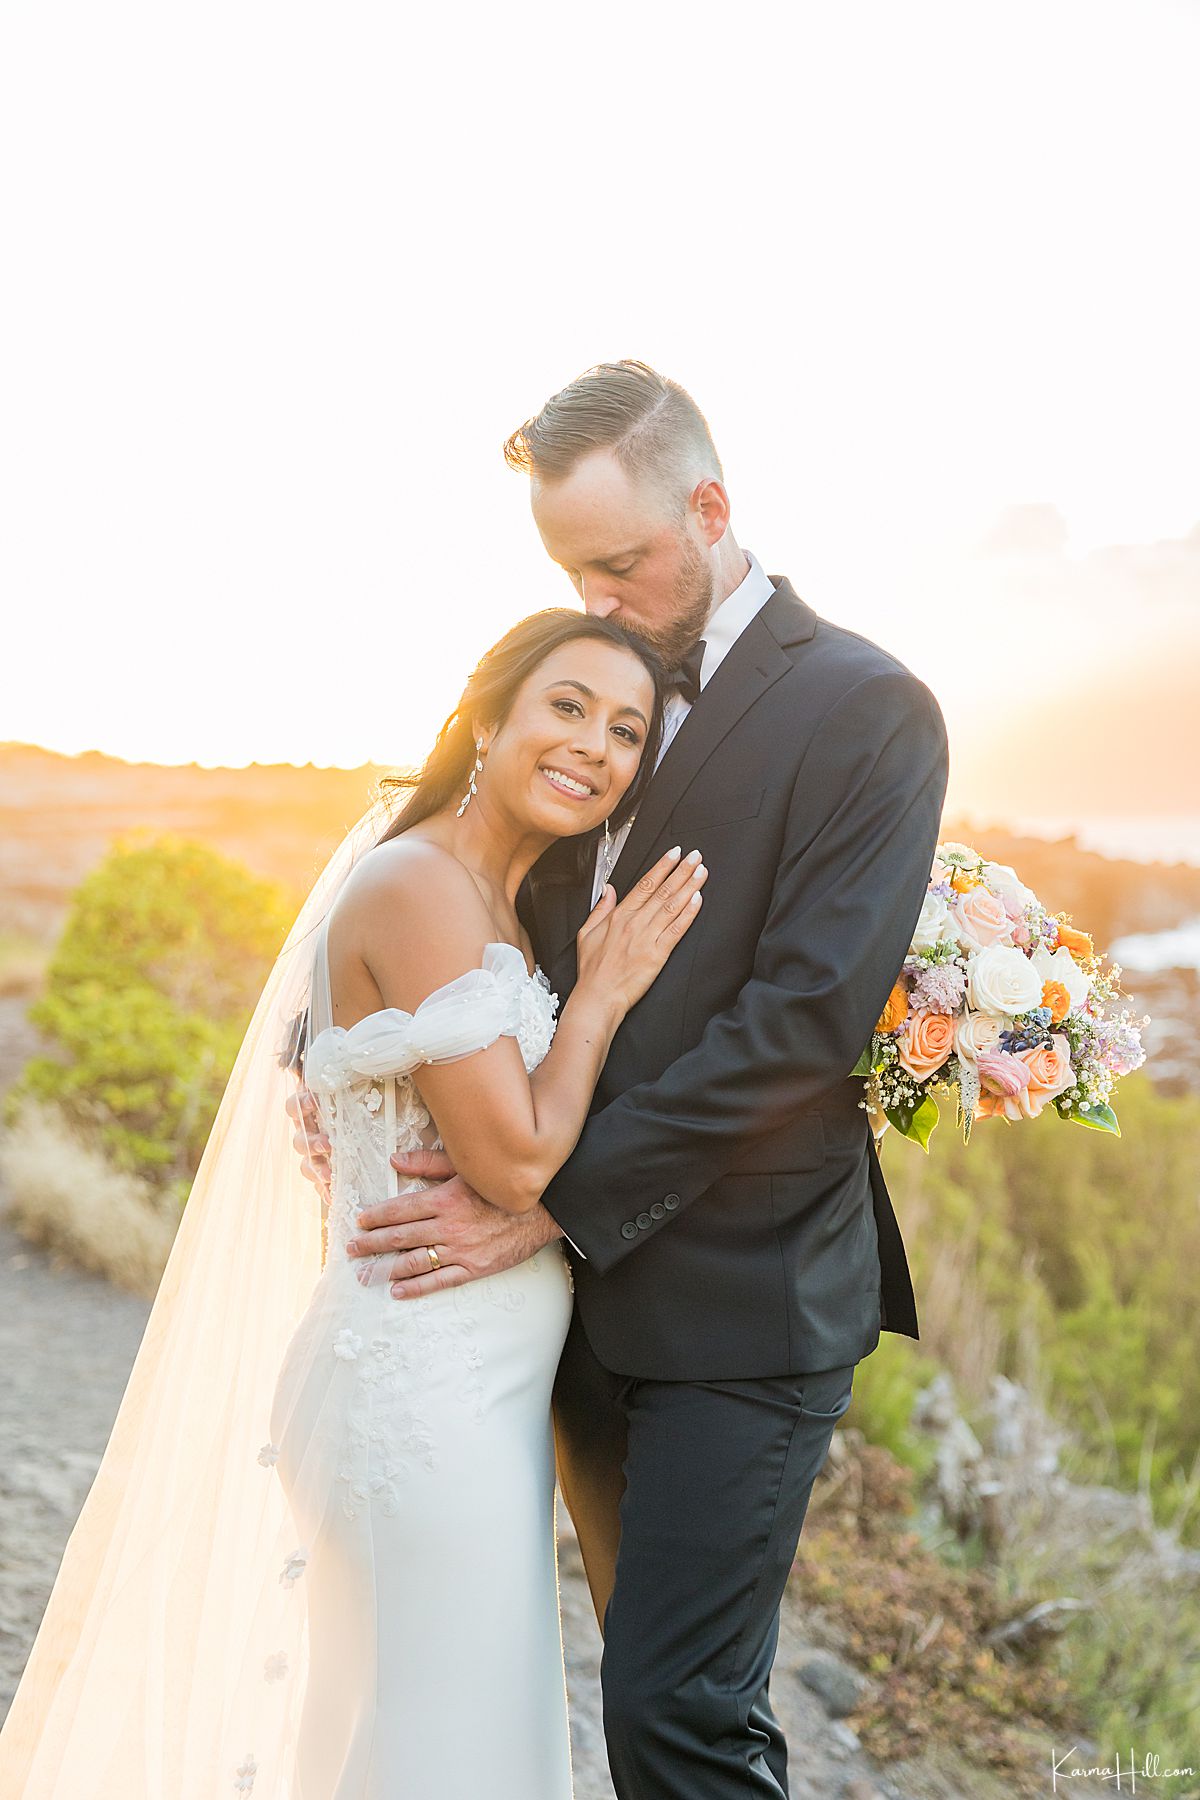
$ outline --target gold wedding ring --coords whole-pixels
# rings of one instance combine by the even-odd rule
[[[436,1250],[432,1245],[425,1246],[430,1262],[431,1270],[437,1270],[442,1266]]]

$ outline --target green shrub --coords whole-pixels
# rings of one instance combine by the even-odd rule
[[[30,1061],[14,1091],[14,1106],[26,1098],[55,1104],[85,1137],[98,1144],[115,1167],[183,1192],[195,1172],[223,1089],[263,981],[289,925],[289,906],[282,890],[203,846],[174,838],[119,843],[77,889],[66,926],[47,973],[46,988],[29,1015],[49,1042],[49,1052]]]
[[[853,1383],[853,1398],[844,1418],[844,1426],[859,1428],[870,1444],[888,1451],[898,1462],[921,1478],[933,1468],[935,1451],[930,1436],[913,1431],[910,1421],[917,1394],[938,1373],[938,1365],[925,1358],[911,1341],[885,1331],[874,1351],[856,1365]]]
[[[1200,1262],[1200,1099],[1159,1094],[1147,1076],[1139,1072],[1121,1084],[1121,1139],[1065,1124],[1048,1111],[1035,1121],[1009,1127],[995,1119],[979,1124],[965,1150],[950,1126],[934,1138],[928,1158],[904,1142],[885,1143],[885,1171],[910,1245],[926,1347],[951,1368],[989,1328],[997,1335],[996,1365],[1005,1373],[1040,1387],[1045,1403],[1085,1448],[1086,1457],[1075,1478],[1148,1485],[1163,1520],[1171,1515],[1173,1493],[1192,1468],[1200,1448],[1200,1389],[1195,1378],[1195,1271]],[[958,1306],[936,1277],[950,1255],[960,1266],[965,1284]]]

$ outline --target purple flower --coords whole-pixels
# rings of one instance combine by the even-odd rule
[[[1087,1049],[1092,1059],[1101,1063],[1119,1077],[1123,1077],[1142,1065],[1147,1058],[1138,1027],[1126,1013],[1112,1018],[1096,1018],[1090,1021],[1087,1034]]]
[[[914,1007],[923,1007],[931,1011],[952,1015],[958,1011],[963,1002],[966,986],[966,972],[959,962],[944,962],[935,964],[923,963],[914,972],[914,982],[910,1004]]]

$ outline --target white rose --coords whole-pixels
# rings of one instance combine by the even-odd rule
[[[1053,981],[1059,983],[1066,989],[1069,999],[1071,1012],[1077,1011],[1087,999],[1092,982],[1075,961],[1066,947],[1062,946],[1051,952],[1042,944],[1031,958],[1031,965],[1037,972],[1042,982]]]
[[[994,944],[971,957],[968,965],[967,1000],[971,1009],[999,1016],[1011,1017],[1037,1007],[1041,1001],[1043,979],[1031,961],[1019,949]]]
[[[955,1050],[960,1060],[975,1065],[979,1055],[998,1047],[1002,1027],[998,1019],[986,1013],[967,1013],[962,1016],[956,1025],[954,1038]]]
[[[1008,902],[1018,913],[1027,906],[1036,903],[1036,896],[1030,888],[1020,880],[1011,866],[986,861],[983,872],[987,886],[1003,900]]]
[[[911,943],[911,950],[916,951],[933,948],[942,938],[957,942],[958,934],[957,927],[946,900],[928,892],[924,898]]]

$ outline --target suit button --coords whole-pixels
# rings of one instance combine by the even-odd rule
[[[643,1211],[637,1215],[636,1224],[639,1229],[647,1229],[652,1225],[652,1220],[649,1212]]]
[[[638,1231],[637,1225],[632,1221],[625,1221],[621,1227],[621,1234],[623,1238],[628,1239],[636,1238]]]
[[[652,1220],[659,1221],[665,1216],[667,1210],[662,1201],[655,1201],[649,1209]]]
[[[665,1196],[663,1204],[668,1211],[672,1211],[678,1208],[680,1204],[680,1196],[676,1193],[669,1193]]]

